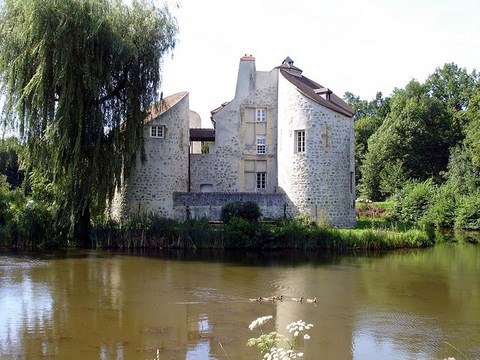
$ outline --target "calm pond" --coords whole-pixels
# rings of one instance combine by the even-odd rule
[[[276,330],[286,335],[285,326],[290,322],[302,319],[315,325],[309,332],[311,338],[302,346],[306,359],[442,359],[450,355],[462,359],[480,358],[480,245],[440,245],[429,249],[370,255],[328,257],[306,253],[258,255],[241,251],[233,253],[212,253],[124,254],[96,251],[71,251],[46,255],[0,255],[0,359],[154,359],[159,348],[160,359],[250,359],[261,358],[254,349],[246,347],[247,340],[259,333],[248,330],[248,325],[259,316],[274,315],[264,330]],[[287,300],[272,303],[252,303],[249,298],[282,294]],[[300,296],[319,299],[316,304],[295,302],[287,299]]]

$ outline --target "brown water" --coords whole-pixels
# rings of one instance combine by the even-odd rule
[[[154,359],[159,348],[160,359],[247,359],[260,358],[254,350],[245,346],[247,339],[258,334],[247,329],[250,322],[262,315],[274,315],[266,330],[276,330],[286,334],[285,325],[300,318],[315,325],[309,332],[311,338],[303,347],[306,359],[442,359],[448,356],[464,359],[452,346],[462,351],[466,358],[480,358],[480,245],[444,245],[424,250],[392,253],[373,256],[321,257],[310,254],[258,256],[241,252],[228,255],[200,254],[185,256],[178,253],[167,255],[125,255],[94,251],[71,252],[53,256],[0,256],[0,359]],[[274,303],[252,304],[247,298],[280,294],[290,297],[318,297],[318,304],[299,303],[286,300]]]

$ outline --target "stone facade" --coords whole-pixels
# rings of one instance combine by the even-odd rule
[[[354,141],[353,113],[347,104],[329,90],[305,77],[289,58],[271,71],[257,71],[253,56],[243,56],[240,61],[235,98],[212,111],[212,121],[215,131],[209,153],[201,153],[199,140],[189,136],[189,128],[199,128],[199,115],[189,110],[187,93],[179,93],[165,99],[163,107],[152,114],[145,126],[145,146],[147,161],[143,164],[139,163],[128,184],[118,196],[114,204],[116,217],[137,211],[152,211],[161,215],[180,219],[205,216],[212,220],[218,220],[221,207],[229,201],[256,201],[260,206],[264,217],[294,216],[301,213],[325,220],[337,227],[355,227]],[[152,132],[160,131],[163,137],[152,137]]]

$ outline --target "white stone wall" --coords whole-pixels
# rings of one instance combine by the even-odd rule
[[[190,190],[192,192],[201,192],[202,185],[211,184],[213,192],[216,189],[222,188],[221,184],[223,180],[223,177],[218,175],[217,157],[215,153],[207,154],[190,154],[190,171],[191,175]]]
[[[215,145],[215,158],[213,167],[218,180],[214,188],[214,192],[245,192],[245,160],[254,161],[265,161],[267,174],[267,188],[261,192],[271,193],[276,191],[277,183],[276,145],[277,127],[277,71],[268,72],[256,71],[255,62],[251,57],[241,58],[235,98],[214,115],[216,136]],[[265,126],[266,143],[266,154],[256,155],[256,144],[252,142],[250,128]],[[254,109],[260,107],[267,108],[267,120],[265,124],[254,124],[253,114]],[[192,174],[192,179],[202,175],[195,170]],[[205,180],[194,180],[201,183]]]
[[[207,218],[211,220],[220,220],[222,207],[231,202],[245,202],[252,201],[257,203],[262,214],[262,219],[276,219],[285,216],[284,210],[285,200],[285,195],[278,193],[263,194],[238,192],[232,193],[193,193],[183,193],[177,192],[173,194],[173,205],[176,219],[185,220],[188,218],[193,219]]]
[[[279,80],[279,104],[278,108],[279,116],[278,120],[279,124],[278,164],[279,186],[286,194],[290,205],[288,210],[291,215],[306,213],[319,220],[327,220],[336,227],[355,227],[353,172],[354,168],[353,145],[353,119],[337,113],[324,107],[302,95],[294,86],[280,75]],[[306,151],[302,153],[296,153],[295,144],[295,130],[306,130]],[[324,133],[328,127],[328,145]]]
[[[197,112],[190,110],[189,115],[189,128],[201,128],[201,120],[200,116]],[[202,145],[201,141],[194,141],[190,142],[190,153],[200,154]]]
[[[189,98],[188,93],[174,95],[180,100],[163,113],[144,126],[144,131],[146,162],[137,161],[137,167],[129,180],[129,184],[124,189],[124,195],[118,195],[118,199],[125,198],[128,206],[122,213],[147,213],[151,212],[168,217],[173,217],[173,205],[172,194],[176,191],[188,191],[189,117]],[[165,138],[150,138],[150,125],[165,125]]]

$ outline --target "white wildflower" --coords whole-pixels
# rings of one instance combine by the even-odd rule
[[[249,325],[249,329],[252,330],[262,325],[268,321],[270,319],[274,317],[272,316],[262,316],[264,317],[260,317],[255,320]]]
[[[310,339],[310,336],[308,334],[304,334],[304,338],[303,336],[304,340],[306,340]]]

